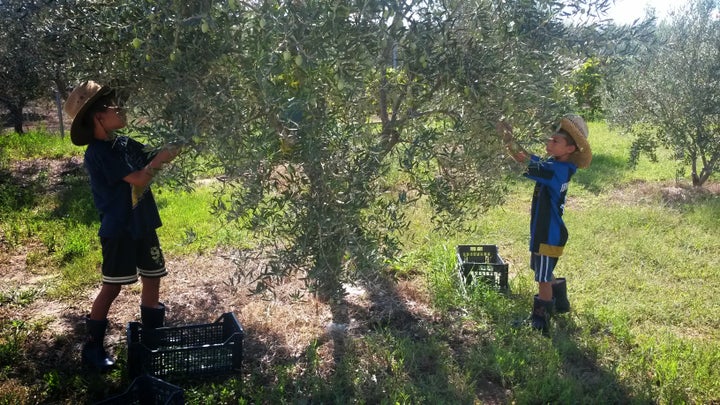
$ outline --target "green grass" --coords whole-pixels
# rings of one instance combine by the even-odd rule
[[[81,153],[82,149],[76,146],[71,143],[69,137],[64,138],[56,134],[52,134],[42,130],[32,130],[22,134],[11,132],[0,133],[0,162],[9,159],[16,160],[38,158],[56,158],[73,156]]]
[[[566,217],[571,239],[555,273],[567,278],[573,312],[555,317],[549,338],[512,325],[528,316],[536,286],[528,266],[527,237],[532,183],[508,172],[510,193],[504,205],[495,207],[476,221],[473,234],[444,235],[433,232],[424,210],[415,210],[402,257],[394,264],[400,277],[419,277],[425,281],[439,316],[406,330],[389,320],[363,332],[363,339],[348,340],[345,356],[331,372],[321,366],[321,342],[310,342],[294,363],[271,363],[267,369],[244,370],[243,377],[185,385],[187,403],[287,403],[310,398],[319,403],[468,403],[490,401],[525,403],[708,403],[720,401],[720,282],[720,202],[717,196],[688,192],[688,198],[666,199],[663,188],[676,185],[678,165],[663,151],[657,164],[643,158],[634,170],[628,166],[630,139],[608,130],[603,123],[590,123],[590,134],[594,155],[592,168],[579,172],[571,182]],[[98,224],[85,178],[69,178],[70,192],[55,198],[43,197],[41,183],[28,188],[4,181],[0,190],[0,227],[6,247],[28,249],[30,271],[53,276],[44,288],[0,290],[0,306],[27,306],[42,293],[61,298],[86,292],[97,284],[100,259],[96,234]],[[251,237],[224,226],[208,209],[214,200],[213,186],[203,186],[190,193],[159,186],[155,190],[164,225],[159,231],[166,256],[210,253],[219,246],[251,246]],[[456,244],[496,244],[510,267],[510,295],[480,287],[462,292],[455,270]],[[41,375],[46,397],[83,402],[85,392],[101,392],[105,379],[86,379],[49,369]],[[7,376],[10,364],[23,358],[22,346],[43,327],[9,319],[0,322],[0,376]],[[22,141],[1,137],[5,160],[78,154],[77,148],[67,150],[52,137],[36,135],[35,146],[26,147]],[[0,385],[0,404],[23,398],[21,385]],[[128,382],[120,373],[108,377],[116,389]]]
[[[220,246],[246,247],[249,242],[249,236],[238,231],[236,227],[223,225],[220,218],[211,211],[215,198],[213,185],[197,187],[192,192],[176,191],[165,188],[159,188],[155,193],[156,201],[161,213],[163,225],[158,231],[159,238],[163,244],[163,250],[174,255],[197,253],[196,254],[206,253],[215,249]]]

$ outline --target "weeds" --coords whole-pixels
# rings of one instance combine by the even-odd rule
[[[7,292],[0,291],[0,305],[17,306],[26,306],[33,302],[38,296],[42,295],[43,291],[40,289],[33,287],[29,287],[27,288],[14,288]]]
[[[17,363],[21,358],[23,351],[22,350],[28,335],[28,331],[25,323],[20,320],[3,320],[0,324],[0,329],[3,338],[0,342],[0,368],[4,368]]]

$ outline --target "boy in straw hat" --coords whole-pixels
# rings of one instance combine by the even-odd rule
[[[569,183],[577,169],[589,167],[592,155],[588,140],[588,128],[584,120],[578,115],[565,115],[561,120],[556,130],[546,141],[546,151],[549,157],[545,159],[529,154],[514,141],[510,125],[505,122],[498,123],[497,128],[503,137],[503,141],[511,156],[515,161],[529,164],[523,176],[535,181],[535,185],[532,202],[530,228],[530,248],[531,254],[530,267],[535,271],[535,280],[539,286],[538,294],[534,298],[533,310],[530,317],[531,326],[547,334],[551,312],[565,313],[571,309],[567,296],[567,286],[565,278],[554,278],[554,269],[568,239],[568,232],[562,217]]]
[[[165,148],[154,154],[148,154],[140,143],[126,136],[119,136],[114,131],[126,127],[126,116],[124,110],[115,103],[115,90],[92,81],[87,81],[75,87],[64,105],[65,110],[72,120],[71,139],[76,146],[87,146],[84,156],[84,164],[89,175],[91,188],[95,204],[100,214],[99,236],[101,240],[103,260],[102,269],[102,287],[94,301],[90,313],[86,318],[88,336],[82,350],[82,362],[101,371],[106,371],[114,365],[114,361],[107,355],[103,343],[108,323],[107,317],[111,306],[124,284],[136,283],[139,275],[142,280],[141,305],[141,316],[144,327],[151,329],[164,326],[165,306],[159,302],[160,278],[167,274],[156,230],[161,224],[158,210],[149,185],[155,174],[163,164],[172,160],[180,151],[176,148]]]

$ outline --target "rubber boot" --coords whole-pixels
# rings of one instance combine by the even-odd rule
[[[165,314],[165,305],[159,302],[160,308],[155,308],[143,306],[141,304],[141,320],[143,327],[143,340],[146,346],[152,350],[154,350],[158,348],[161,341],[161,337],[159,332],[155,330],[164,326]]]
[[[140,305],[141,311],[141,321],[144,329],[152,329],[159,328],[164,326],[165,315],[166,309],[164,303],[159,303],[160,308],[153,308]]]
[[[108,319],[100,320],[93,320],[86,316],[86,327],[88,335],[87,339],[82,348],[82,363],[104,373],[113,368],[115,364],[114,360],[107,355],[103,345],[108,323]]]
[[[551,312],[554,306],[554,301],[546,301],[542,300],[536,295],[534,295],[533,310],[530,319],[532,328],[542,331],[543,334],[547,334],[549,330],[549,325]]]
[[[570,311],[570,304],[567,295],[567,283],[565,278],[557,278],[555,283],[552,284],[552,289],[553,295],[555,302],[555,313],[566,313]]]

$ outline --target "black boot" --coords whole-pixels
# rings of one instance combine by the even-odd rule
[[[552,285],[552,289],[553,295],[555,302],[555,313],[566,313],[570,311],[570,304],[567,295],[567,283],[565,278],[557,278]]]
[[[165,305],[159,302],[160,308],[154,308],[141,305],[141,320],[143,327],[143,340],[145,345],[152,350],[154,350],[158,348],[161,342],[162,338],[156,329],[164,327],[165,311]]]
[[[107,319],[99,321],[86,317],[86,326],[88,335],[87,339],[82,348],[82,362],[87,365],[94,368],[99,371],[105,372],[113,368],[115,364],[114,360],[107,355],[103,345],[105,335],[108,323]]]
[[[549,330],[549,325],[551,312],[554,305],[554,301],[547,301],[541,300],[536,294],[534,297],[533,310],[530,319],[532,328],[542,331],[543,334],[547,334]]]
[[[153,308],[140,305],[141,311],[141,321],[144,329],[152,329],[159,328],[164,326],[165,314],[165,305],[159,302],[160,308]]]

